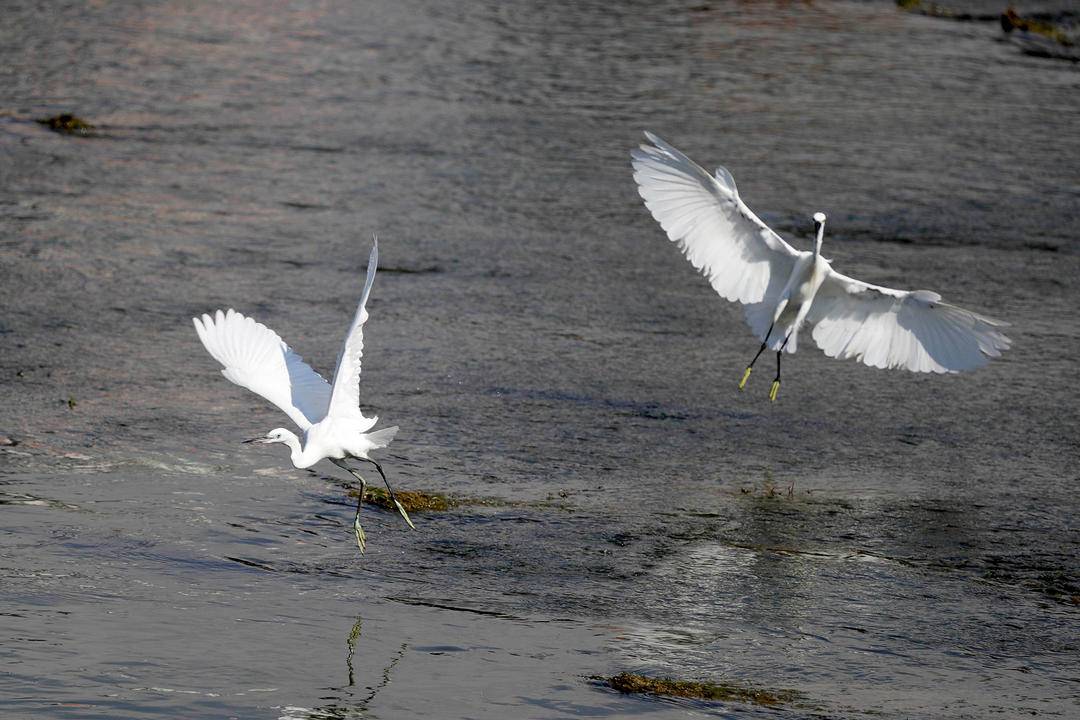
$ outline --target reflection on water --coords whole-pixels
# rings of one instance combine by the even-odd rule
[[[362,617],[358,616],[346,639],[347,652],[346,659],[348,682],[346,688],[326,688],[326,691],[341,693],[340,697],[332,702],[314,708],[292,707],[281,708],[282,713],[278,720],[346,720],[350,718],[369,717],[368,707],[378,694],[391,683],[391,673],[405,655],[409,648],[408,643],[403,643],[381,672],[381,678],[377,684],[365,686],[366,695],[359,694],[354,691],[355,681],[353,660],[362,632]]]
[[[647,672],[657,673],[671,667],[693,667],[693,677],[735,679],[781,688],[794,681],[813,699],[829,695],[834,672],[888,685],[892,704],[916,709],[925,703],[927,691],[920,678],[928,672],[947,680],[951,698],[978,713],[998,712],[1001,700],[965,683],[966,674],[1017,666],[1010,658],[1037,658],[1046,673],[1042,678],[1025,677],[1026,707],[1053,707],[1068,676],[1059,645],[1029,634],[1035,626],[1055,625],[1074,611],[1049,607],[1037,597],[984,585],[972,566],[982,562],[972,555],[982,531],[977,514],[920,501],[904,506],[854,508],[848,503],[746,498],[736,507],[738,533],[699,534],[651,572],[650,582],[664,587],[664,614],[671,624],[637,624],[625,634],[634,641],[618,647]],[[861,710],[881,707],[876,691],[853,682],[845,688],[846,702]],[[918,556],[937,555],[934,560],[913,562],[906,552],[913,537],[921,538]],[[846,522],[834,525],[824,517],[831,514],[848,516]],[[962,514],[967,521],[941,522]],[[1011,599],[1004,604],[996,604],[1003,592]],[[1027,614],[1040,606],[1038,620]]]
[[[346,661],[348,672],[348,686],[351,687],[355,684],[352,659],[355,652],[356,643],[361,634],[362,622],[362,618],[358,616],[356,621],[351,630],[348,637],[347,642],[348,651],[346,657]]]

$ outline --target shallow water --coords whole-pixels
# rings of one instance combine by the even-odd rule
[[[1080,76],[1072,63],[1023,56],[991,22],[960,23],[901,12],[890,3],[471,3],[468,8],[419,1],[376,5],[297,1],[268,12],[261,3],[7,4],[0,34],[0,432],[19,444],[0,447],[0,715],[6,718],[320,718],[650,716],[950,718],[1075,715],[1080,697],[1080,567],[1076,289]],[[825,253],[845,272],[878,283],[939,289],[952,301],[1010,321],[1014,350],[978,374],[944,378],[888,373],[826,359],[808,345],[788,363],[779,403],[768,403],[766,371],[741,395],[734,388],[755,346],[736,308],[720,301],[664,238],[637,198],[627,156],[643,128],[656,131],[706,165],[726,164],[753,209],[804,248],[813,210],[830,214]],[[274,327],[318,369],[329,372],[358,295],[372,231],[379,232],[382,266],[372,296],[361,387],[364,407],[403,429],[383,459],[397,486],[490,501],[417,516],[415,533],[386,511],[367,509],[368,554],[361,559],[350,536],[351,501],[335,467],[293,470],[280,450],[238,444],[286,420],[218,375],[188,322],[194,314],[230,305]],[[799,691],[800,701],[781,708],[623,697],[588,679],[624,671]],[[97,126],[91,137],[60,136],[32,120],[71,110]]]

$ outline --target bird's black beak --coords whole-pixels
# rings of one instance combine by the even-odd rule
[[[266,442],[266,437],[258,437],[256,438],[249,439],[241,442],[243,443],[241,444],[262,443]]]

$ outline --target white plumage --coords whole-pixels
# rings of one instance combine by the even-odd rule
[[[372,463],[386,482],[382,467],[367,455],[372,450],[387,446],[398,430],[396,426],[369,433],[379,418],[364,416],[359,407],[359,378],[363,345],[363,326],[368,317],[366,305],[377,269],[378,247],[376,238],[370,253],[365,284],[359,304],[339,355],[332,385],[316,372],[271,329],[231,309],[192,319],[198,336],[209,353],[224,366],[222,373],[227,379],[260,395],[285,412],[305,434],[302,446],[296,434],[284,428],[276,428],[263,437],[248,441],[268,444],[281,443],[290,447],[292,463],[298,468],[310,467],[322,459],[328,459],[354,475],[362,483],[354,521],[354,533],[362,553],[365,546],[365,536],[359,522],[359,514],[366,482],[357,471],[344,463],[345,459],[352,458]],[[411,521],[387,482],[387,488],[402,517],[412,526]]]
[[[769,395],[774,399],[779,386],[780,351],[796,351],[799,331],[806,322],[813,325],[812,339],[830,357],[855,358],[872,367],[901,368],[917,372],[952,373],[980,367],[1009,347],[1012,342],[999,330],[1007,324],[946,303],[935,292],[897,290],[866,283],[836,272],[820,254],[826,216],[815,214],[816,238],[814,252],[797,251],[769,228],[742,201],[730,172],[718,167],[715,177],[656,135],[646,132],[649,142],[631,152],[635,180],[646,206],[668,235],[723,298],[745,304],[746,322],[763,343],[761,349],[777,350],[777,376]],[[744,386],[757,355],[744,374],[740,389]]]
[[[193,319],[197,333],[207,350],[224,368],[221,372],[230,381],[263,397],[285,412],[304,432],[327,416],[332,387],[280,338],[273,330],[231,309]]]

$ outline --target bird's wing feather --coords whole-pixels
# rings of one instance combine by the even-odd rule
[[[672,241],[676,242],[689,261],[708,278],[711,285],[723,298],[748,304],[762,302],[773,277],[779,274],[786,282],[799,253],[762,222],[741,200],[731,174],[719,167],[715,178],[678,150],[654,134],[646,132],[646,136],[656,147],[644,144],[631,152],[635,180],[645,204]]]
[[[881,368],[902,368],[916,372],[952,373],[979,368],[1011,346],[1011,340],[1000,331],[1006,324],[941,301],[940,295],[931,291],[903,291],[870,284],[846,276],[831,269],[820,287],[806,320],[814,324],[813,339],[826,355],[843,359],[853,357],[869,366]]]
[[[363,326],[368,318],[366,305],[376,272],[378,260],[378,246],[376,237],[369,257],[366,280],[357,309],[339,355],[333,381],[333,389],[327,414],[337,417],[348,417],[365,419],[359,408],[359,380],[363,347]]]
[[[272,330],[229,308],[226,313],[218,310],[213,317],[206,314],[193,320],[198,336],[210,354],[226,368],[221,372],[227,379],[260,395],[281,409],[304,431],[325,417],[331,394],[330,385],[317,373]]]

